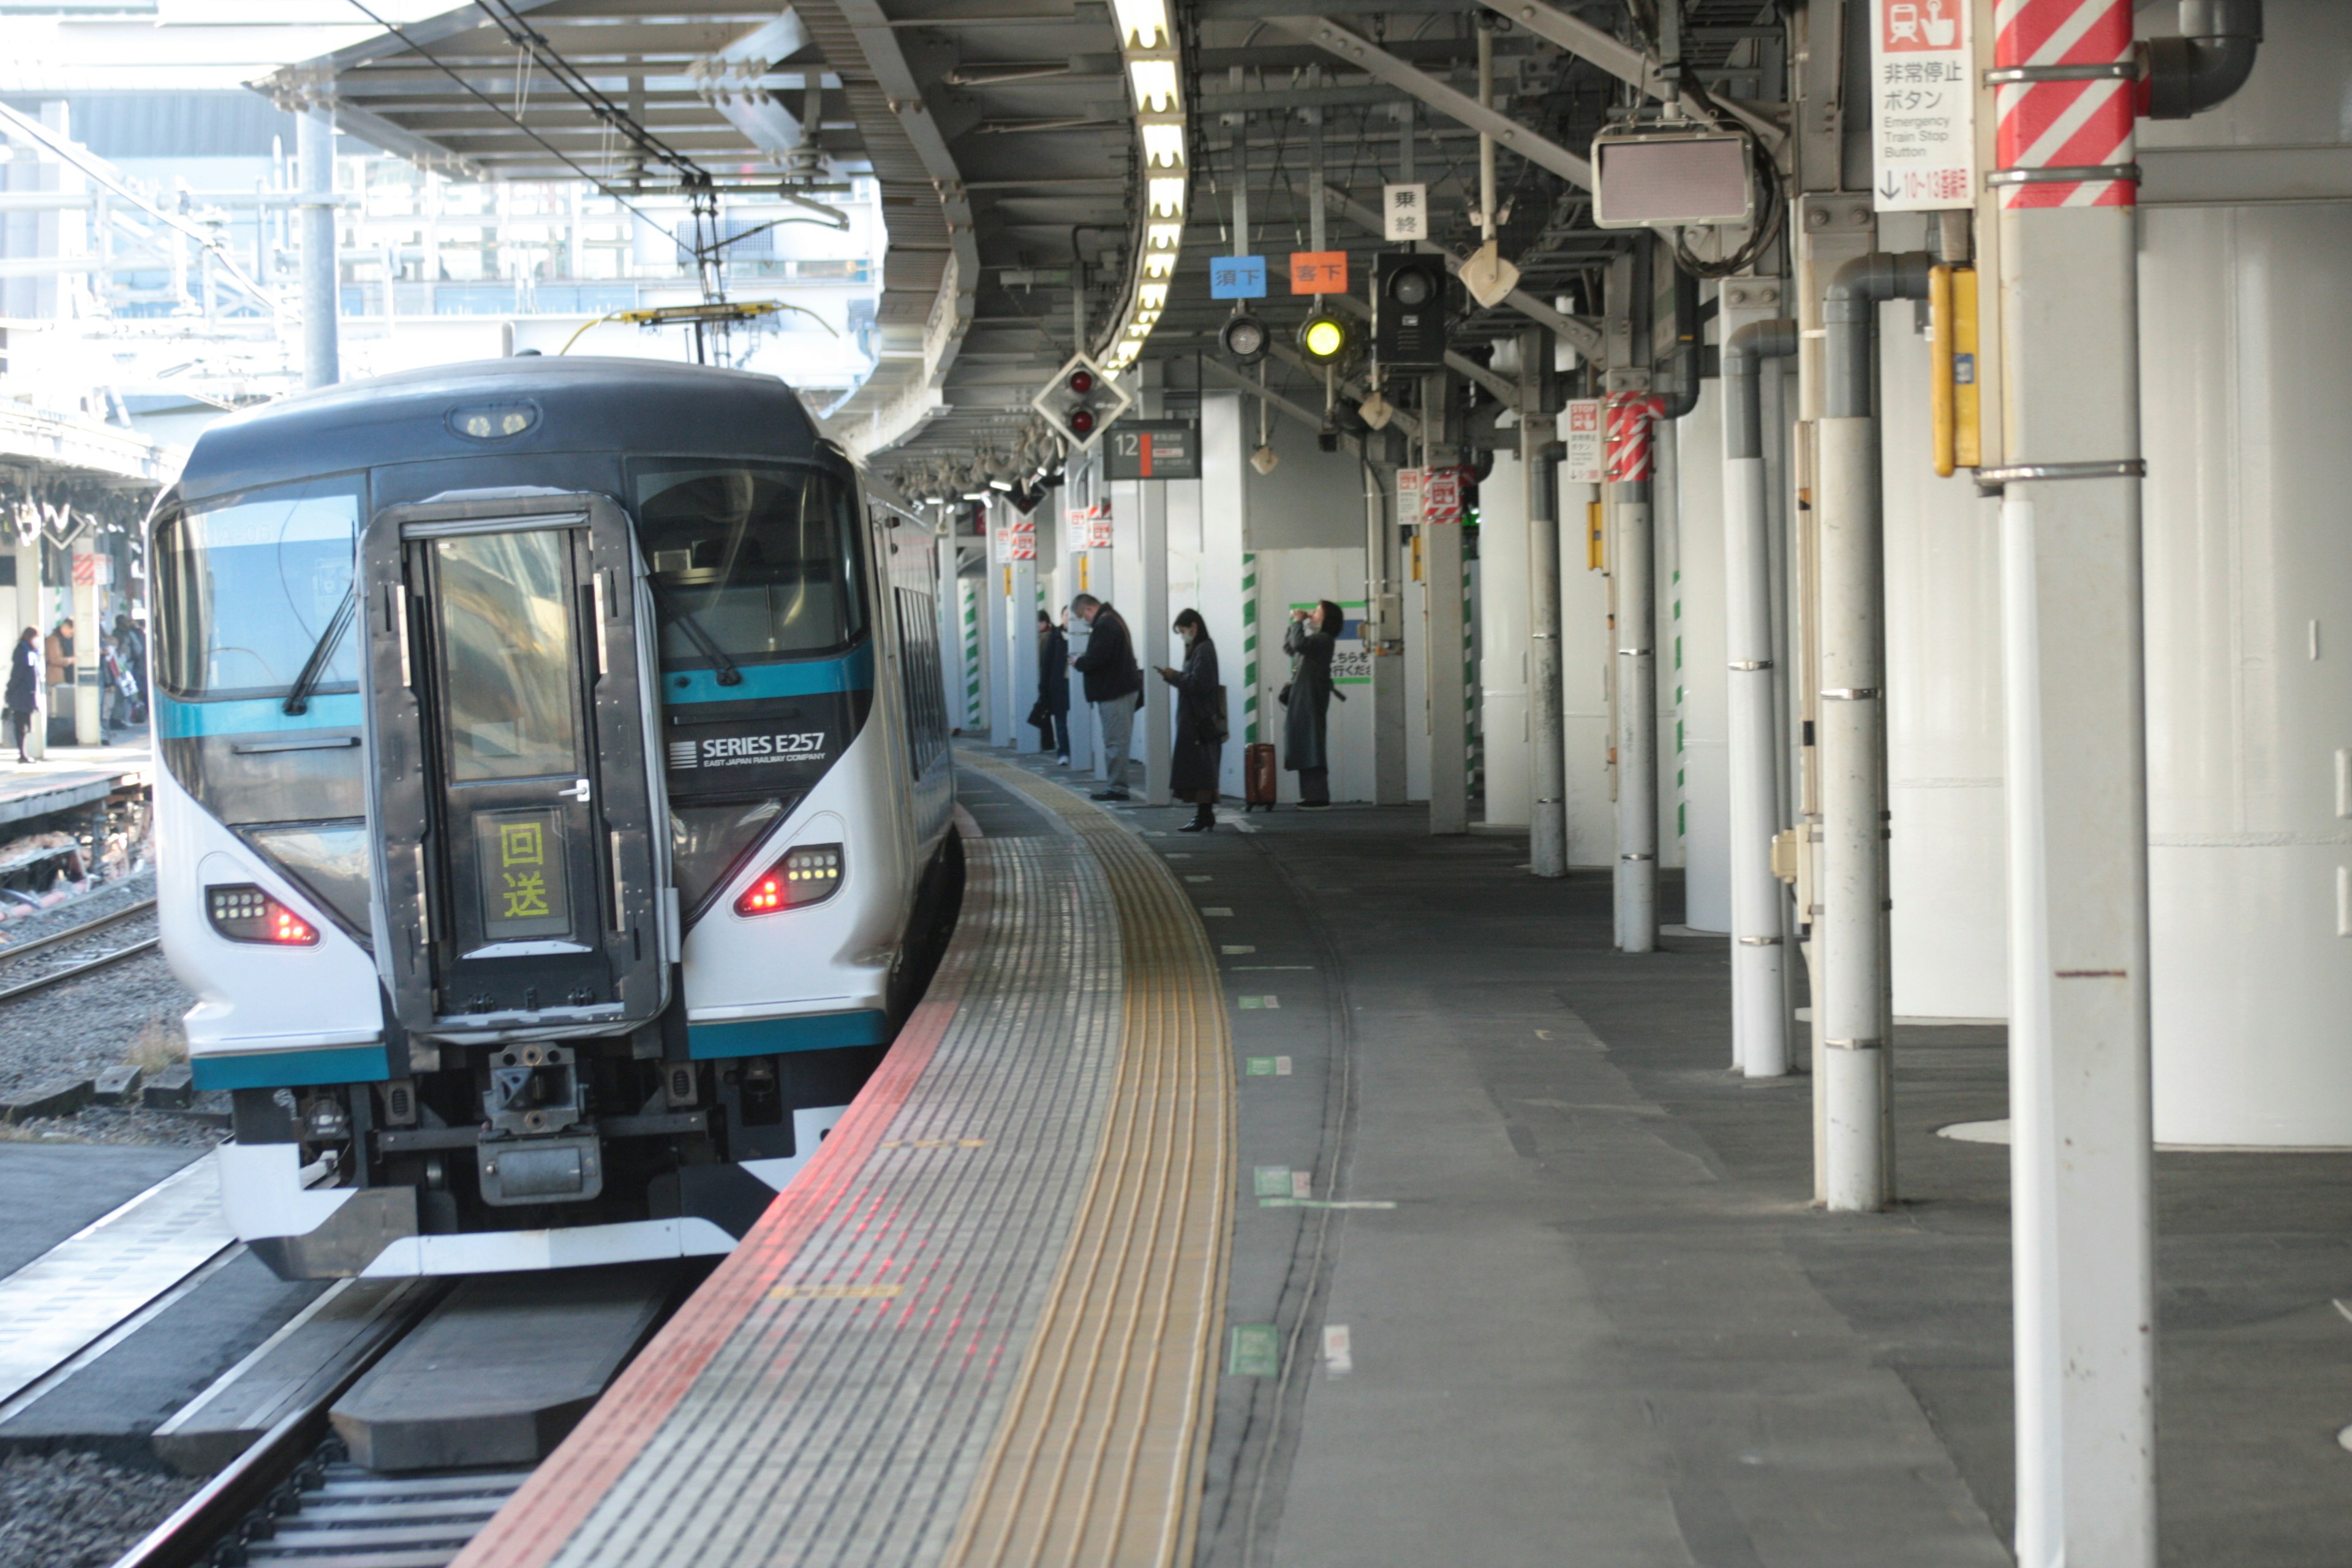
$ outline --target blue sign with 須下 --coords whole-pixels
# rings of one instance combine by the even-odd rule
[[[1257,299],[1266,297],[1266,258],[1260,257],[1214,257],[1210,263],[1212,298],[1222,300]]]

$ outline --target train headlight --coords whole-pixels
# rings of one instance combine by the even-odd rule
[[[734,904],[737,915],[755,916],[813,905],[830,898],[839,889],[844,870],[843,847],[837,843],[796,847],[762,874]]]
[[[214,885],[205,889],[208,918],[215,931],[231,942],[276,945],[315,945],[320,940],[319,931],[298,913],[254,884]]]

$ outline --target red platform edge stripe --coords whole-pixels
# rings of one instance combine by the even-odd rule
[[[753,1307],[766,1296],[819,1226],[855,1197],[869,1158],[931,1060],[961,1004],[993,889],[986,874],[968,874],[959,930],[923,1001],[913,1010],[882,1064],[798,1177],[567,1437],[452,1564],[452,1568],[544,1568],[637,1457]],[[955,826],[966,838],[982,837],[974,820],[958,805]]]

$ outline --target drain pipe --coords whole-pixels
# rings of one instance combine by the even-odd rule
[[[2153,39],[2144,44],[2142,113],[2154,120],[2188,119],[2232,97],[2249,79],[2263,37],[2262,0],[2180,0],[2179,14],[2179,37]]]
[[[1887,845],[1884,679],[1884,580],[1878,432],[1873,411],[1873,328],[1879,301],[1927,297],[1933,258],[1926,252],[1876,253],[1855,258],[1840,268],[1824,293],[1823,415],[1818,425],[1820,701],[1817,731],[1822,830],[1820,931],[1824,984],[1820,997],[1827,1130],[1823,1173],[1827,1206],[1834,1212],[1883,1209],[1893,1197]]]
[[[1767,483],[1759,380],[1764,359],[1794,356],[1800,342],[1798,322],[1783,319],[1748,322],[1732,332],[1720,355],[1724,402],[1726,594],[1728,682],[1733,1066],[1749,1077],[1779,1077],[1789,1071],[1780,885],[1771,868],[1771,848],[1779,820]]]

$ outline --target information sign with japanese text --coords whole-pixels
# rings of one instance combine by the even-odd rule
[[[1427,213],[1427,185],[1423,184],[1393,184],[1384,185],[1384,237],[1390,241],[1417,241],[1430,237]]]
[[[1605,425],[1602,402],[1598,399],[1577,399],[1569,401],[1558,419],[1558,432],[1566,448],[1559,475],[1563,483],[1598,484],[1604,481],[1605,458]]]
[[[1150,421],[1128,420],[1111,431],[1106,448],[1106,478],[1112,480],[1165,479],[1196,479],[1201,477],[1198,427],[1190,422],[1171,420]]]
[[[1974,205],[1977,184],[1969,0],[1872,0],[1874,16],[1873,62],[1874,205],[1879,212],[1967,208]]]
[[[1211,297],[1216,299],[1233,300],[1263,298],[1267,294],[1265,258],[1259,257],[1216,257],[1210,260]]]
[[[1462,520],[1465,504],[1463,479],[1465,470],[1458,466],[1429,469],[1426,474],[1423,491],[1423,521],[1433,524],[1456,524]]]
[[[1290,293],[1294,295],[1314,295],[1345,293],[1348,288],[1348,253],[1343,251],[1291,252],[1290,260]]]

